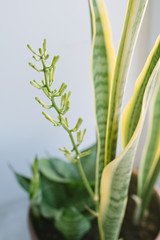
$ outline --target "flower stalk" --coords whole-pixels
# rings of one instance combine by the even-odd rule
[[[73,163],[77,163],[79,171],[86,189],[92,198],[93,200],[94,196],[94,193],[91,187],[87,178],[84,170],[81,163],[81,157],[90,154],[90,150],[82,153],[78,150],[79,145],[82,143],[84,136],[86,132],[85,128],[81,137],[81,131],[78,132],[77,131],[78,131],[83,121],[81,118],[79,118],[74,128],[71,129],[69,128],[68,119],[63,117],[68,111],[70,107],[70,103],[69,100],[71,93],[69,90],[68,94],[64,93],[67,87],[66,83],[62,83],[62,84],[58,91],[56,89],[52,90],[51,89],[54,79],[56,67],[56,64],[59,58],[59,56],[55,56],[50,66],[46,66],[46,61],[49,57],[49,54],[46,54],[47,41],[48,40],[44,39],[43,46],[43,51],[40,47],[39,50],[39,54],[36,53],[30,45],[27,45],[28,47],[34,55],[33,57],[35,61],[41,61],[43,69],[38,69],[34,64],[30,63],[29,64],[33,69],[39,72],[43,72],[44,74],[44,79],[46,80],[42,80],[42,85],[40,85],[36,80],[30,81],[31,85],[32,85],[38,89],[42,89],[44,93],[51,102],[51,105],[47,105],[40,100],[36,96],[36,100],[43,108],[48,109],[54,108],[58,115],[58,117],[57,115],[58,120],[55,120],[50,116],[47,113],[43,112],[42,113],[45,117],[48,120],[55,126],[62,126],[68,134],[70,138],[72,145],[72,150],[68,150],[67,148],[60,148],[61,151],[63,151],[68,160],[72,162]],[[59,108],[57,104],[56,103],[55,98],[58,98],[56,97],[61,97],[61,103]],[[77,144],[73,136],[74,131],[75,132],[77,132],[77,142]],[[75,153],[75,157],[72,156],[73,153]]]

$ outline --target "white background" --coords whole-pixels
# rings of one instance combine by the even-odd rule
[[[42,80],[42,76],[28,66],[28,62],[32,60],[32,55],[26,47],[27,43],[31,44],[33,48],[37,50],[41,45],[44,38],[48,38],[48,51],[51,56],[56,55],[60,55],[60,59],[57,66],[55,85],[58,88],[63,81],[67,83],[68,89],[72,91],[71,102],[71,109],[68,115],[70,123],[74,125],[79,116],[84,119],[82,127],[87,127],[87,134],[84,143],[82,147],[88,146],[96,141],[93,102],[93,96],[90,78],[89,64],[91,45],[91,38],[88,5],[88,0],[26,0],[7,0],[1,1],[0,16],[0,114],[0,203],[2,203],[24,196],[25,194],[18,185],[11,171],[8,167],[9,162],[18,171],[29,176],[30,172],[29,168],[36,154],[38,157],[51,156],[58,156],[63,157],[63,154],[58,151],[58,147],[70,146],[68,137],[64,131],[59,128],[53,128],[49,122],[41,114],[42,108],[34,99],[35,95],[42,99],[42,94],[28,83],[33,79]],[[159,32],[160,14],[159,15],[160,4],[159,0],[151,0],[142,28],[142,33],[139,39],[130,74],[124,102],[124,107],[133,90],[134,82]],[[116,53],[119,44],[126,8],[127,0],[106,0],[109,16],[111,23],[113,40]],[[118,154],[121,150],[121,141],[119,140]]]

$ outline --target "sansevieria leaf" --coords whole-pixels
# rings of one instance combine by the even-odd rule
[[[152,51],[151,52],[141,73],[137,80],[135,85],[135,89],[132,97],[123,114],[122,123],[122,137],[123,147],[125,147],[131,138],[136,128],[140,115],[142,105],[142,101],[145,90],[148,82],[152,73],[158,62],[160,58],[160,36],[159,36]]]
[[[116,62],[113,79],[111,91],[108,118],[106,137],[106,147],[105,164],[107,164],[115,158],[117,142],[117,138],[119,125],[119,121],[121,112],[121,108],[124,91],[126,81],[129,68],[130,67],[131,59],[134,48],[138,34],[143,17],[148,0],[129,0],[125,22],[121,39],[117,57]]]
[[[141,213],[143,216],[143,213],[149,202],[155,183],[160,172],[160,73],[159,76],[158,83],[156,86],[156,90],[154,98],[151,106],[149,126],[149,132],[147,140],[147,144],[145,146],[144,151],[142,156],[142,160],[140,165],[138,179],[138,195],[141,199]]]
[[[160,65],[158,64],[154,70],[147,85],[143,98],[143,102],[140,117],[135,131],[131,139],[122,154],[113,161],[106,166],[104,170],[102,175],[101,188],[100,213],[100,220],[102,223],[104,231],[104,240],[117,240],[119,234],[120,228],[124,214],[127,200],[127,195],[130,178],[132,167],[137,145],[139,140],[140,135],[150,99],[152,95],[156,80],[157,80],[156,75]]]
[[[92,38],[92,43],[91,66],[91,70],[94,89],[95,105],[96,120],[97,130],[97,140],[98,144],[97,149],[96,172],[96,198],[99,194],[99,186],[101,173],[104,166],[105,146],[105,137],[108,111],[109,95],[110,91],[114,65],[114,52],[112,43],[111,36],[110,28],[105,6],[103,0],[89,0],[91,14]]]

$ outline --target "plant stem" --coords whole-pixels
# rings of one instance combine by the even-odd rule
[[[88,192],[92,198],[93,200],[94,198],[94,193],[91,187],[90,186],[90,185],[86,177],[86,175],[83,169],[80,158],[78,159],[77,160],[78,168],[80,172],[83,182],[85,186],[88,191]]]
[[[54,98],[52,98],[52,105],[59,115],[59,120],[62,126],[68,133],[73,146],[73,149],[76,153],[76,157],[79,171],[81,175],[82,179],[83,182],[89,194],[92,198],[93,200],[94,198],[94,193],[89,183],[83,168],[81,162],[80,158],[80,154],[77,148],[77,146],[74,140],[72,132],[62,121],[62,117],[60,109],[58,107],[55,102]],[[46,72],[46,68],[45,61],[42,60],[43,70],[44,68],[45,83],[49,92],[50,92],[50,87],[49,89],[47,79]]]

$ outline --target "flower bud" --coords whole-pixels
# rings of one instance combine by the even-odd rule
[[[48,113],[43,112],[42,113],[45,117],[46,119],[53,123],[54,126],[60,126],[60,123],[56,121],[47,114]]]
[[[37,84],[39,83],[35,80],[31,81],[30,80],[30,84],[38,89],[39,89],[43,88],[39,85],[41,84]]]
[[[29,62],[29,66],[30,66],[37,71],[40,72],[40,71],[36,66]]]
[[[49,54],[47,54],[45,58],[46,61],[49,57]]]
[[[76,131],[79,129],[83,121],[82,118],[79,118],[75,127]]]
[[[39,52],[42,56],[43,53],[41,48],[39,48]]]
[[[67,85],[63,82],[59,90],[60,95],[62,95],[66,89],[67,87]]]
[[[81,136],[82,132],[80,131],[78,131],[77,134],[77,140],[80,144],[81,140]]]
[[[44,104],[41,100],[36,97],[37,98],[35,98],[37,102],[41,104],[41,106],[45,108],[45,109],[49,109],[53,106],[52,105],[48,105]]]
[[[59,56],[54,56],[53,60],[51,65],[52,65],[53,68],[56,64],[59,58]]]
[[[43,49],[44,53],[46,52],[47,44],[47,39],[44,39],[43,45]]]
[[[32,53],[36,54],[32,47],[28,44],[27,45],[27,46]]]
[[[33,57],[35,61],[39,61],[39,59],[34,55]]]
[[[65,153],[65,157],[72,163],[76,163],[78,161],[72,157],[71,154],[67,153]]]
[[[81,141],[83,141],[86,131],[87,131],[86,128],[85,128],[83,132]]]

